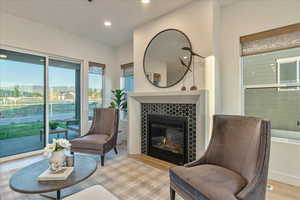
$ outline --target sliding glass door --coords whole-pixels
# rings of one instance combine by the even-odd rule
[[[81,94],[80,90],[81,80],[81,63],[49,58],[48,56],[40,56],[0,49],[0,158],[3,157],[39,150],[43,148],[47,142],[52,142],[53,138],[66,138],[70,140],[80,135],[81,107]]]
[[[41,149],[44,147],[45,119],[45,57],[38,56],[14,52],[0,49],[0,157],[3,157],[36,150]]]
[[[63,138],[72,139],[79,136],[80,132],[80,115],[81,111],[80,100],[80,64],[76,63],[53,59],[49,59],[48,75],[49,85],[49,139],[49,143],[55,138]]]

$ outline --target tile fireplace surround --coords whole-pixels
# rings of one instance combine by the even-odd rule
[[[190,162],[196,160],[196,104],[179,104],[175,103],[171,104],[171,103],[166,104],[160,103],[141,103],[141,111],[142,117],[141,124],[142,128],[141,133],[142,136],[141,141],[141,150],[143,154],[148,154],[148,140],[147,142],[149,132],[148,125],[148,118],[149,114],[154,115],[164,116],[171,117],[182,117],[186,118],[187,122],[187,161]]]
[[[147,130],[145,127],[147,123],[146,115],[151,114],[157,114],[169,116],[186,116],[188,121],[188,161],[191,161],[199,157],[203,154],[205,148],[206,140],[205,134],[206,130],[205,126],[207,122],[205,111],[206,105],[206,90],[199,90],[201,91],[185,92],[138,92],[129,94],[128,104],[129,116],[128,146],[129,154],[140,154],[142,153],[147,154]]]

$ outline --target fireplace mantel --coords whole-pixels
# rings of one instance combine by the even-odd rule
[[[199,157],[204,152],[206,140],[205,133],[206,125],[206,98],[207,90],[199,90],[197,91],[190,91],[186,92],[180,91],[176,92],[140,92],[130,93],[128,96],[129,127],[128,136],[128,148],[129,154],[141,154],[141,104],[196,104],[196,138],[197,142],[196,151],[196,156]]]
[[[205,95],[205,90],[202,90],[198,91],[188,91],[168,92],[139,92],[131,93],[127,96],[134,99],[141,103],[180,103],[195,104],[199,101],[200,97]]]

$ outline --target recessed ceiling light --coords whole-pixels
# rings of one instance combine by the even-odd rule
[[[5,58],[3,59],[7,58],[7,55],[3,54],[0,54],[0,58]]]
[[[150,0],[141,0],[142,3],[147,4],[151,2]]]
[[[105,21],[104,24],[106,27],[109,27],[113,24],[109,21]]]

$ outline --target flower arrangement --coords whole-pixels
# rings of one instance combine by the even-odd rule
[[[71,146],[70,142],[68,140],[64,139],[53,139],[53,140],[52,144],[49,144],[45,147],[44,152],[45,155],[48,155],[52,153],[60,151],[65,149],[69,149]]]

